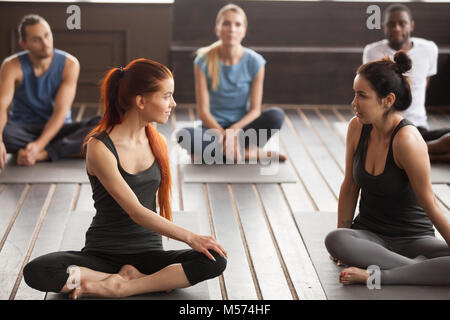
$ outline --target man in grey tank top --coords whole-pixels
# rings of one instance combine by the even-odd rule
[[[99,121],[99,117],[94,118],[80,122],[72,123],[70,111],[76,92],[76,87],[80,68],[78,60],[71,55],[61,50],[54,49],[52,32],[47,22],[40,16],[32,14],[24,16],[19,26],[20,45],[25,50],[6,58],[1,65],[0,74],[0,169],[4,168],[7,152],[17,154],[17,165],[33,166],[37,161],[48,160],[54,161],[67,156],[81,153],[81,145],[85,136]],[[11,112],[8,120],[7,109],[11,103]]]

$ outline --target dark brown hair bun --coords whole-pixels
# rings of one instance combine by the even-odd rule
[[[400,73],[402,73],[402,74],[410,70],[412,66],[412,62],[410,58],[404,50],[399,50],[401,51],[396,52],[394,56],[394,60],[397,67]]]

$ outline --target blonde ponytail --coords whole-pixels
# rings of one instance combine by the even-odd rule
[[[219,51],[221,43],[220,39],[209,46],[201,48],[197,51],[197,55],[205,57],[205,62],[207,66],[207,73],[211,80],[211,87],[213,91],[217,90],[220,81],[219,72]]]

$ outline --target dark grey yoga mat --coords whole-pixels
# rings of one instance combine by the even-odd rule
[[[63,159],[53,162],[46,161],[37,163],[32,167],[18,166],[16,163],[16,158],[11,155],[8,155],[7,162],[4,169],[0,171],[0,183],[89,183],[88,177],[86,171],[85,159]]]
[[[181,167],[182,178],[184,183],[296,183],[298,179],[295,172],[290,163],[287,161],[266,166],[258,164],[216,164],[212,165],[202,164],[182,164]]]
[[[294,214],[302,236],[321,283],[328,300],[393,300],[406,299],[410,300],[421,299],[450,299],[450,286],[385,286],[381,285],[381,289],[377,289],[369,290],[366,285],[354,285],[344,286],[338,282],[339,273],[343,269],[330,260],[328,252],[325,247],[324,240],[328,233],[336,228],[337,214],[334,212],[295,212]]]
[[[433,184],[438,183],[442,183],[449,184],[450,182],[450,164],[442,163],[432,163],[431,166],[431,170],[430,175],[431,181]],[[346,138],[347,130],[348,123],[342,122],[336,122],[338,123],[334,123],[335,128],[344,139]]]
[[[173,290],[169,293],[161,292],[138,295],[122,299],[120,300],[209,300],[210,298],[207,281],[203,281],[191,287]],[[198,213],[185,211],[181,211],[177,212],[173,212],[173,222],[184,227],[191,231],[198,233],[200,229]],[[170,239],[168,241],[167,237],[163,237],[163,245],[165,250],[174,250],[191,249],[187,245],[178,241]],[[52,293],[48,293],[46,299],[47,300],[67,300],[68,297],[62,294]],[[86,221],[81,221],[84,219],[69,219],[73,223],[78,223],[80,227],[77,231],[84,235],[86,227]],[[82,215],[90,219],[93,214],[76,212],[71,214]],[[77,227],[72,225],[66,231],[73,234],[73,230]],[[82,249],[78,245],[77,248],[70,249],[71,250],[78,250]],[[85,298],[83,299],[96,300],[101,298]],[[64,250],[68,250],[68,248],[64,248]]]

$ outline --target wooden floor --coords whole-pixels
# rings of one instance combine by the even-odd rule
[[[327,299],[302,239],[294,212],[336,211],[339,188],[344,174],[344,139],[335,128],[334,123],[347,121],[353,116],[349,108],[340,106],[292,106],[284,108],[286,119],[280,134],[281,150],[289,157],[298,179],[298,183],[263,184],[228,184],[184,183],[180,182],[180,166],[173,162],[172,173],[174,180],[173,210],[196,211],[199,216],[199,228],[203,234],[213,234],[228,251],[229,255],[227,268],[221,277],[208,281],[209,296],[214,299]],[[32,259],[46,253],[62,250],[80,250],[84,243],[84,235],[94,214],[90,184],[9,184],[0,186],[0,299],[45,299],[46,294],[31,289],[24,283],[22,275],[23,266]],[[175,151],[172,134],[177,121],[195,120],[195,110],[190,106],[179,106],[167,124],[158,126],[158,130],[163,133],[169,143],[169,152],[173,155]],[[450,109],[429,110],[429,121],[432,128],[450,126]],[[433,186],[441,208],[448,214],[450,209],[450,189],[448,184],[437,184]],[[93,115],[97,112],[95,108],[82,106],[74,108],[73,119],[81,119]]]

